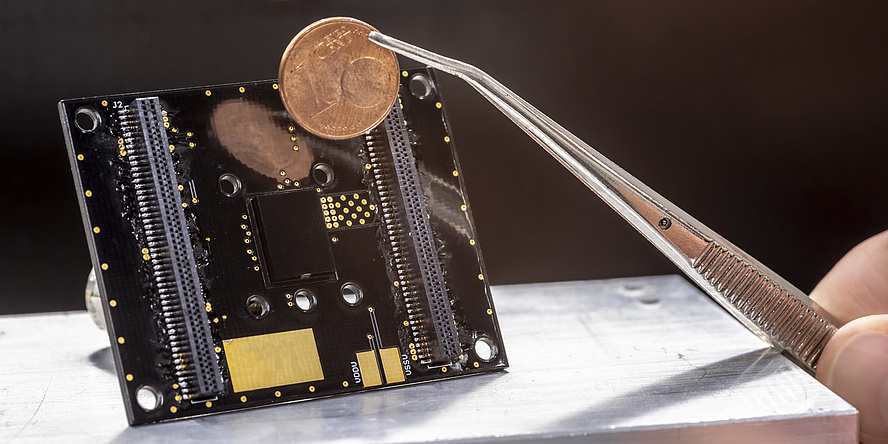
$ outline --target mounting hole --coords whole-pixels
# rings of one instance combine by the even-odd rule
[[[644,284],[637,282],[629,282],[624,284],[619,287],[618,292],[624,296],[629,297],[639,297],[646,294],[648,292],[648,288]]]
[[[360,304],[363,299],[363,290],[357,284],[350,282],[344,284],[341,288],[341,294],[343,301],[347,304],[351,306],[356,306]]]
[[[294,298],[293,302],[297,308],[304,312],[308,312],[312,311],[315,307],[317,303],[317,299],[314,293],[309,290],[305,289],[300,289],[294,294]]]
[[[74,112],[74,124],[82,133],[90,133],[96,131],[101,126],[102,122],[100,114],[94,109],[87,107],[81,107]]]
[[[268,315],[270,311],[270,306],[267,300],[263,296],[257,295],[253,295],[248,298],[246,302],[246,306],[248,313],[256,319],[261,319]]]
[[[162,403],[162,396],[159,390],[155,387],[151,385],[141,385],[136,391],[136,402],[139,406],[141,408],[147,412],[151,412],[159,408]]]
[[[417,99],[425,99],[431,96],[433,92],[431,81],[425,74],[417,73],[410,78],[408,85],[410,91]]]
[[[239,193],[242,188],[242,184],[239,178],[234,175],[229,173],[225,173],[219,177],[218,184],[220,190],[225,196],[229,197],[233,197]]]
[[[323,186],[328,186],[332,184],[335,178],[334,172],[332,167],[325,163],[316,163],[312,168],[311,177],[318,185]]]
[[[475,340],[474,347],[474,351],[477,357],[483,361],[488,362],[494,359],[497,354],[497,347],[493,340],[485,336],[480,336]]]
[[[658,296],[654,295],[644,295],[639,298],[639,302],[643,304],[650,305],[658,304],[660,302],[660,298]]]

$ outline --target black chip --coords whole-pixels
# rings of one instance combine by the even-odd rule
[[[262,254],[261,264],[270,283],[279,284],[307,279],[316,279],[335,278],[335,264],[317,192],[312,189],[258,196],[251,200]]]

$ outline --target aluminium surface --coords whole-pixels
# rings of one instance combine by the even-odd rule
[[[708,443],[712,442],[857,443],[857,411],[798,367],[766,345],[678,275],[611,280],[492,287],[503,333],[509,338],[510,370],[470,377],[201,418],[140,427],[127,427],[115,382],[115,372],[105,334],[97,330],[85,312],[0,317],[0,376],[0,443],[73,442],[168,442],[173,435],[178,443],[217,442],[436,442],[499,441]]]
[[[398,71],[400,94],[386,121],[362,136],[332,141],[312,135],[291,120],[281,101],[277,82],[264,81],[60,101],[59,108],[114,357],[129,423],[141,424],[500,370],[508,365],[459,167],[434,72],[422,67]]]

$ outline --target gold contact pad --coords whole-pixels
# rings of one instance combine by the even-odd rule
[[[405,377],[402,365],[399,350],[395,347],[382,349],[380,351],[380,356],[387,384],[403,382],[405,381]]]
[[[381,375],[377,363],[375,351],[370,351],[358,352],[356,355],[360,372],[364,387],[370,387],[382,385]]]
[[[234,392],[239,392],[323,380],[324,377],[319,358],[318,351],[312,329],[304,329],[224,340],[223,345]]]

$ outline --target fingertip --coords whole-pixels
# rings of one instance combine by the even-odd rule
[[[863,316],[888,313],[888,273],[884,272],[888,269],[888,230],[866,240],[847,253],[821,281],[809,295],[821,307],[842,324]]]
[[[816,378],[860,411],[861,441],[867,443],[888,443],[888,315],[873,315],[854,320],[839,329],[824,349],[818,362]]]

